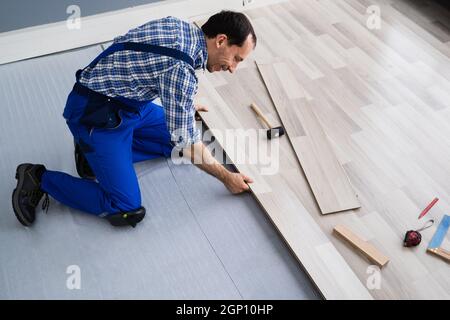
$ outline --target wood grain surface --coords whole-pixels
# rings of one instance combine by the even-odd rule
[[[282,61],[274,63],[257,63],[259,71],[269,92],[277,112],[282,122],[298,159],[322,213],[327,214],[361,207],[345,172],[337,159],[330,143],[317,118],[314,113],[314,107],[311,102],[307,101],[303,88],[297,82],[289,62]]]
[[[358,196],[361,208],[330,215],[322,215],[287,137],[268,143],[279,144],[279,171],[274,175],[260,175],[264,164],[235,164],[239,170],[255,178],[253,192],[300,262],[326,298],[365,296],[347,268],[355,273],[363,289],[374,274],[370,261],[331,233],[336,225],[345,225],[390,257],[390,262],[381,270],[379,287],[367,289],[375,299],[450,299],[450,270],[446,262],[425,252],[437,226],[422,231],[422,244],[414,249],[401,246],[406,230],[419,229],[424,223],[416,217],[435,196],[441,199],[426,217],[438,220],[450,211],[450,44],[450,12],[432,1],[382,0],[304,0],[292,1],[248,11],[258,37],[258,44],[252,56],[244,62],[234,74],[220,73],[201,75],[206,78],[200,91],[209,88],[200,97],[210,107],[203,119],[218,137],[229,128],[251,129],[263,127],[248,106],[254,101],[275,126],[281,122],[254,62],[287,61],[299,87],[293,96],[314,108],[314,113]],[[380,8],[381,28],[372,30],[367,27],[368,7],[374,4]],[[441,247],[450,248],[449,234]],[[225,139],[217,139],[229,152]],[[296,122],[298,133],[305,129]]]

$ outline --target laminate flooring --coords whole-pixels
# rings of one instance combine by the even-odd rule
[[[401,245],[406,231],[419,228],[425,222],[416,220],[420,212],[435,196],[441,199],[426,217],[438,220],[450,211],[450,45],[449,10],[432,1],[382,0],[303,0],[287,2],[247,11],[254,25],[258,39],[257,48],[250,58],[242,64],[234,74],[207,74],[200,101],[211,104],[209,113],[203,117],[217,138],[224,135],[223,130],[234,128],[247,130],[262,127],[248,106],[254,101],[276,125],[281,123],[254,62],[281,59],[289,61],[301,95],[314,106],[314,112],[358,196],[361,208],[331,215],[322,216],[309,185],[295,157],[295,153],[285,137],[278,141],[280,147],[279,170],[275,176],[261,175],[262,164],[237,164],[238,169],[257,179],[253,191],[279,231],[325,297],[333,296],[328,287],[355,288],[357,282],[336,283],[342,271],[352,280],[346,266],[351,269],[364,287],[377,276],[369,261],[332,233],[334,225],[342,224],[353,230],[392,259],[380,272],[379,283],[366,288],[375,299],[450,299],[450,270],[448,264],[426,252],[426,247],[436,229],[436,225],[422,232],[422,244],[415,248],[406,248]],[[381,29],[371,30],[367,27],[368,9],[372,4],[379,7],[381,15]],[[307,250],[320,243],[327,243],[320,251]],[[265,201],[260,200],[277,191],[277,196]],[[218,138],[227,152],[227,140]],[[442,246],[450,248],[448,234]]]

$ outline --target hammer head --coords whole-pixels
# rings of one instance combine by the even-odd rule
[[[283,136],[285,133],[284,128],[280,126],[281,127],[272,128],[267,131],[267,138],[270,140],[274,138],[277,138]]]

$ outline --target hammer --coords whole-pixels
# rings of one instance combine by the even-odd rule
[[[285,132],[284,128],[280,126],[275,128],[270,124],[268,120],[263,114],[259,108],[255,103],[252,103],[250,107],[256,114],[265,124],[269,129],[267,132],[267,138],[270,140],[274,138],[280,137],[284,135],[286,133]]]

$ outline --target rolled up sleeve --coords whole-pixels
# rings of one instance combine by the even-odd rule
[[[200,131],[195,124],[195,112],[194,99],[197,89],[197,79],[193,70],[190,70],[185,64],[180,63],[163,73],[158,77],[160,92],[160,99],[165,110],[167,126],[174,146],[178,148],[182,148],[201,141],[201,136]]]

